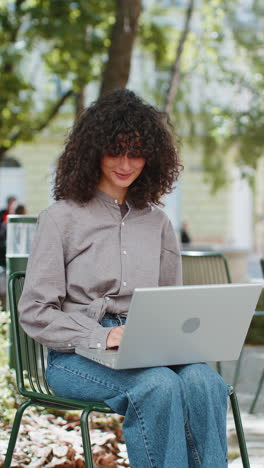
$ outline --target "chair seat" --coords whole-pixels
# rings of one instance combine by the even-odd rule
[[[73,399],[69,399],[43,393],[30,391],[24,391],[19,393],[23,394],[22,395],[30,399],[38,404],[42,402],[46,405],[47,403],[51,407],[56,408],[76,410],[89,408],[93,411],[104,412],[109,412],[113,413],[113,411],[103,402],[89,401],[85,401]]]

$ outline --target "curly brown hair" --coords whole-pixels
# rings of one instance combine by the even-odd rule
[[[173,188],[173,183],[177,180],[182,167],[179,157],[178,145],[173,141],[169,119],[166,113],[159,111],[141,99],[128,89],[120,89],[98,99],[84,111],[74,125],[66,141],[64,150],[59,159],[56,174],[54,190],[55,200],[70,199],[82,204],[93,198],[101,177],[101,160],[104,155],[118,156],[125,153],[130,157],[144,157],[145,165],[140,175],[128,188],[128,196],[137,208],[144,208],[149,203],[160,204],[160,198],[166,193],[170,193]]]

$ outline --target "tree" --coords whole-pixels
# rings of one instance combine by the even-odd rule
[[[136,34],[142,1],[140,0],[118,0],[116,6],[116,21],[112,29],[108,58],[102,79],[100,94],[103,95],[116,88],[122,88],[126,86],[129,76],[132,52]]]
[[[184,137],[192,146],[203,145],[203,167],[207,180],[211,181],[213,192],[224,185],[228,179],[227,158],[230,154],[241,170],[242,175],[249,177],[253,174],[259,157],[263,155],[264,136],[263,131],[264,116],[263,99],[263,74],[264,70],[263,49],[263,35],[264,9],[258,0],[254,0],[252,7],[240,12],[236,1],[214,0],[205,0],[198,6],[193,1],[189,0],[183,13],[182,26],[178,34],[167,26],[167,50],[157,68],[157,88],[159,92],[155,94],[156,101],[169,112],[172,119],[177,120],[177,127]],[[170,18],[175,10],[174,6],[166,17]],[[159,21],[157,10],[152,14]]]
[[[47,127],[69,98],[74,98],[76,113],[80,112],[83,106],[84,88],[90,81],[100,81],[105,57],[109,50],[109,59],[105,69],[102,91],[108,86],[125,86],[128,79],[132,47],[137,28],[137,21],[140,13],[141,1],[107,0],[91,0],[87,3],[82,0],[71,1],[49,0],[14,0],[10,2],[6,0],[0,7],[0,57],[0,71],[2,78],[0,89],[0,159],[18,142],[29,141],[40,131]],[[54,88],[47,95],[39,97],[39,91],[31,76],[24,68],[36,48],[39,50],[40,63],[48,81],[51,75],[59,81],[61,88],[59,97],[54,96]],[[114,63],[116,75],[111,85],[109,71]],[[116,60],[115,54],[121,51],[123,60]],[[122,83],[117,82],[118,76],[122,76]],[[122,29],[122,22],[129,30]],[[109,38],[112,30],[112,43]],[[129,7],[126,12],[125,4]]]
[[[223,19],[222,48],[217,57],[215,82],[218,89],[222,89],[228,98],[217,100],[212,97],[207,97],[201,107],[201,120],[204,125],[204,151],[203,166],[212,184],[212,189],[216,190],[225,184],[228,179],[228,173],[227,162],[228,158],[232,158],[234,163],[240,168],[241,175],[253,183],[258,160],[263,154],[263,146],[264,140],[263,127],[264,121],[263,90],[264,86],[263,81],[264,64],[263,53],[263,43],[264,9],[258,1],[254,0],[251,8],[239,11],[236,2],[223,2]],[[228,45],[231,50],[223,50]],[[198,135],[197,128],[194,136]]]
[[[0,102],[1,106],[0,127],[0,157],[3,157],[6,152],[18,142],[31,140],[36,133],[45,128],[59,111],[67,99],[78,93],[82,84],[88,77],[78,72],[78,80],[74,72],[78,66],[73,52],[77,44],[81,52],[77,53],[79,61],[84,60],[84,50],[86,54],[86,65],[89,60],[89,48],[95,47],[97,37],[85,40],[85,27],[88,20],[87,15],[81,15],[80,10],[81,3],[60,2],[56,0],[50,1],[37,1],[18,0],[11,2],[6,1],[0,7],[0,32],[1,54],[0,69],[1,75]],[[29,66],[31,54],[36,47],[50,73],[67,80],[71,72],[73,76],[68,85],[54,101],[54,95],[48,99],[44,97],[40,100],[33,77],[25,69],[25,65]],[[92,25],[99,21],[92,8],[89,20]],[[103,46],[103,39],[99,38],[96,44],[101,53]],[[47,72],[43,66],[43,73]]]
[[[189,2],[186,13],[185,20],[182,32],[178,42],[175,58],[171,71],[169,79],[169,85],[165,97],[164,109],[169,115],[172,111],[172,108],[180,81],[181,77],[180,76],[180,65],[181,57],[183,53],[186,40],[190,31],[190,24],[194,9],[194,0],[189,0]]]

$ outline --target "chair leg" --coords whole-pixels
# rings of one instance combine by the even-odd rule
[[[93,468],[93,462],[91,445],[89,433],[88,419],[90,411],[92,411],[88,408],[82,412],[81,419],[81,430],[82,434],[83,446],[85,461],[86,468]]]
[[[256,391],[254,399],[250,407],[249,412],[251,415],[254,412],[255,406],[257,402],[260,392],[264,382],[264,370],[263,370],[258,386]]]
[[[33,404],[32,400],[27,400],[21,404],[17,409],[9,441],[3,468],[9,468],[11,464],[13,454],[18,434],[22,417],[24,412],[27,407]]]
[[[233,388],[231,386],[229,394],[232,408],[235,425],[236,429],[239,446],[240,450],[243,467],[244,468],[250,468],[250,466],[247,449],[241,418],[239,407],[236,394]]]
[[[241,350],[239,357],[236,364],[233,380],[233,384],[232,385],[235,390],[237,383],[240,372],[241,364],[244,348],[244,346]]]

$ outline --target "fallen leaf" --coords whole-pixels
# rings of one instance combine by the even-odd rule
[[[97,460],[97,463],[103,465],[105,465],[113,463],[116,459],[115,455],[111,454],[107,454],[107,455],[99,457]]]

